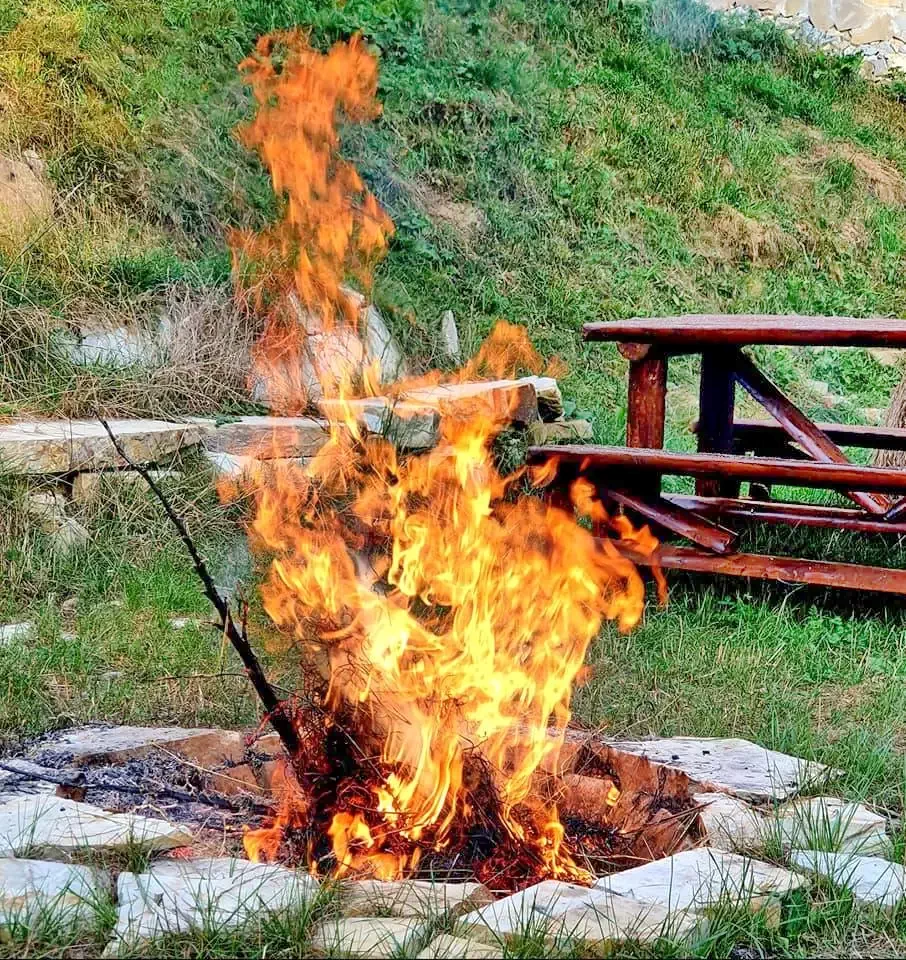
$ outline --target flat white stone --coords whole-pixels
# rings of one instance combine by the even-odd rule
[[[537,396],[534,385],[528,380],[496,380],[441,384],[406,391],[405,397],[407,401],[434,409],[448,417],[466,417],[478,413],[518,423],[531,423],[539,419]]]
[[[342,956],[372,958],[386,958],[403,955],[412,942],[424,932],[425,921],[414,918],[369,918],[345,918],[337,920],[326,920],[316,926],[312,932],[309,946],[317,953],[327,953],[332,956]]]
[[[699,816],[710,846],[733,851],[754,850],[767,844],[778,845],[785,849],[817,847],[839,852],[888,855],[893,845],[886,832],[886,819],[863,805],[830,797],[801,798],[786,803],[773,813],[764,813],[738,798],[726,794],[708,793],[694,795],[695,802],[701,805]]]
[[[769,821],[765,816],[751,807],[747,802],[723,793],[704,793],[693,795],[693,801],[700,806],[699,818],[706,835],[709,846],[730,851],[748,850],[763,844]]]
[[[209,452],[246,456],[261,460],[284,458],[311,457],[322,447],[329,437],[329,426],[325,420],[308,417],[244,416],[233,422],[223,424],[205,439],[205,447]]]
[[[906,869],[900,864],[877,857],[846,853],[831,853],[819,851],[793,851],[790,855],[791,864],[802,869],[821,875],[833,883],[850,891],[857,902],[885,909],[894,909],[906,896]]]
[[[61,733],[55,733],[35,744],[28,753],[31,758],[47,762],[60,758],[77,766],[119,762],[144,755],[155,749],[166,749],[180,753],[189,753],[195,760],[205,753],[207,759],[213,755],[219,760],[240,761],[243,753],[243,735],[237,732],[210,728],[151,727],[126,725],[77,727]]]
[[[442,314],[441,321],[441,344],[447,358],[457,363],[461,362],[461,351],[459,334],[454,315],[453,310],[447,310]]]
[[[416,960],[503,960],[504,954],[500,946],[479,943],[474,940],[465,939],[448,934],[442,934],[433,940],[417,955]]]
[[[314,899],[318,891],[318,882],[306,873],[273,864],[261,864],[233,858],[206,858],[195,860],[172,860],[155,863],[148,872],[140,874],[125,872],[119,875],[117,885],[118,913],[113,940],[105,952],[115,955],[121,948],[172,933],[182,933],[192,930],[216,930],[237,928],[257,919],[264,913],[275,913],[302,907]]]
[[[47,861],[0,857],[0,929],[7,928],[12,924],[28,926],[36,922],[42,917],[52,918],[53,922],[69,929],[93,925],[97,917],[99,907],[110,897],[110,879],[107,873],[90,867]]]
[[[892,852],[892,842],[887,835],[885,818],[861,804],[830,797],[798,798],[778,809],[776,823],[769,824],[773,836],[778,836],[784,847],[810,848],[815,847],[841,853],[856,853],[864,855],[886,855]]]
[[[401,400],[397,401],[384,397],[369,397],[341,401],[334,399],[324,399],[319,402],[320,411],[334,423],[343,424],[351,419],[363,433],[385,437],[400,449],[429,449],[437,443],[439,436],[439,412],[428,405]]]
[[[566,882],[547,880],[465,915],[457,922],[454,932],[458,935],[494,944],[527,934],[541,935],[546,943],[571,938],[601,945],[636,940],[648,942],[663,937],[685,940],[702,928],[702,920],[693,914],[678,910],[671,914],[659,904],[634,900],[601,888],[588,888]]]
[[[36,474],[64,473],[125,466],[115,450],[102,425],[96,420],[45,420],[0,424],[0,464],[13,473]],[[152,463],[169,456],[181,448],[197,443],[210,431],[203,424],[177,423],[155,420],[131,420],[119,419],[108,421],[111,429],[132,461],[141,464]]]
[[[540,445],[554,443],[563,443],[592,440],[593,436],[593,428],[591,422],[586,420],[559,420],[561,421],[547,422],[540,421],[528,425],[528,438],[530,443]]]
[[[532,384],[536,392],[539,412],[543,421],[554,421],[564,416],[564,407],[563,398],[557,381],[554,377],[536,376],[522,378],[519,382],[528,382]]]
[[[0,645],[6,645],[18,641],[25,640],[33,634],[35,627],[34,622],[20,622],[0,625]]]
[[[449,913],[459,914],[494,901],[491,893],[483,884],[471,882],[463,883],[447,883],[418,880],[383,881],[370,879],[350,882],[341,888],[342,911],[345,916],[369,916],[373,915],[430,918]]]
[[[768,896],[782,896],[804,885],[801,877],[787,870],[740,855],[709,848],[690,850],[625,871],[600,878],[594,887],[640,902],[660,905],[669,911],[698,910],[726,902],[744,905]]]
[[[705,792],[722,792],[757,802],[779,801],[790,798],[806,787],[823,782],[837,772],[821,764],[797,758],[764,748],[744,739],[694,738],[675,738],[632,741],[612,740],[607,742],[613,749],[647,757],[653,761],[683,772]]]
[[[130,849],[137,845],[152,850],[165,850],[191,843],[192,835],[185,828],[162,820],[156,820],[135,815],[110,813],[92,805],[50,796],[36,796],[16,799],[0,806],[0,856],[11,856],[23,852],[40,851],[54,855],[68,855],[88,849],[107,852]]]

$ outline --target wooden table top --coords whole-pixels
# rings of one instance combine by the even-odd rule
[[[624,343],[656,344],[662,347],[687,350],[718,346],[736,347],[757,344],[874,347],[906,347],[906,319],[798,316],[794,315],[686,315],[673,317],[639,318],[608,322],[597,322],[583,325],[583,338],[588,341],[614,341]]]

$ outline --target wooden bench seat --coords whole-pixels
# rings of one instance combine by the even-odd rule
[[[531,446],[526,454],[529,464],[541,464],[552,461],[586,472],[608,470],[616,472],[663,474],[712,479],[832,489],[844,492],[855,490],[906,494],[906,471],[881,467],[764,457],[756,458],[739,455],[706,453],[677,453],[661,449],[589,445]]]
[[[906,451],[906,428],[901,428],[882,426],[854,425],[818,422],[816,426],[838,445],[883,450]],[[786,430],[776,421],[755,419],[739,419],[734,422],[732,429],[733,437],[741,451],[776,449],[792,441]],[[694,423],[693,431],[697,432],[698,424]]]

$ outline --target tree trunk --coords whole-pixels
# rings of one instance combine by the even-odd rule
[[[903,375],[891,398],[884,422],[885,426],[902,428],[906,426],[906,374]],[[906,467],[906,451],[880,450],[875,453],[874,463],[879,466]]]

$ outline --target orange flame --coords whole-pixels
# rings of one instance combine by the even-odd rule
[[[262,267],[269,272],[251,279],[270,318],[255,358],[260,373],[297,369],[313,359],[323,393],[336,398],[329,440],[306,468],[281,471],[254,486],[253,547],[272,560],[262,596],[269,617],[302,645],[313,641],[327,652],[329,676],[321,735],[349,723],[376,736],[376,753],[362,747],[366,789],[347,772],[336,782],[328,833],[336,875],[366,871],[385,879],[414,870],[425,851],[443,851],[462,837],[463,825],[483,815],[475,769],[491,784],[506,838],[534,850],[546,876],[585,877],[569,856],[557,811],[531,788],[534,773],[557,752],[570,714],[570,698],[588,647],[606,618],[629,630],[642,615],[644,586],[632,564],[580,526],[571,511],[556,508],[521,492],[523,473],[501,476],[493,461],[490,444],[506,423],[506,412],[473,407],[467,419],[445,418],[438,447],[421,456],[401,458],[389,442],[361,434],[347,398],[379,390],[379,370],[362,371],[361,351],[341,370],[319,363],[311,341],[327,329],[357,337],[355,302],[340,284],[349,275],[363,282],[386,248],[392,225],[353,168],[338,155],[337,114],[356,121],[376,116],[377,65],[358,38],[316,54],[298,32],[264,38],[242,67],[259,103],[258,115],[242,134],[270,168],[275,190],[286,197],[285,219],[264,234],[233,237],[237,268]],[[502,377],[540,362],[523,329],[502,323],[478,354],[455,378]],[[252,859],[275,859],[286,827],[311,825],[312,798],[297,786],[285,790],[282,813],[273,827],[247,833],[246,850]],[[281,411],[303,410],[310,404],[303,384],[281,374],[274,402]],[[607,518],[590,489],[578,484],[572,492],[577,506],[597,521]],[[413,383],[387,391],[403,394]]]

